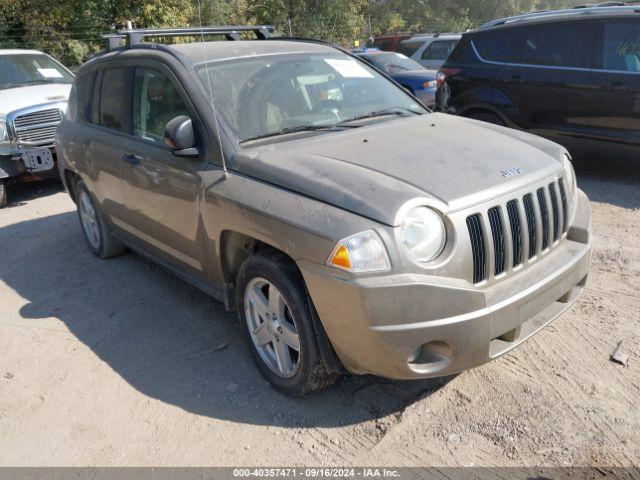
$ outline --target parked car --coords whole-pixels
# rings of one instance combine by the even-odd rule
[[[426,68],[431,69],[439,69],[443,64],[454,49],[462,36],[459,34],[436,34],[426,36],[414,37],[410,39],[401,41],[397,48],[397,52],[403,54],[419,63]]]
[[[485,27],[465,34],[459,45],[444,65],[439,75],[441,86],[437,95],[440,110],[515,128],[544,136],[565,146],[576,156],[592,155],[636,159],[640,150],[640,109],[637,102],[640,97],[640,15],[636,7],[596,7],[532,14],[492,22]]]
[[[76,206],[88,249],[102,259],[119,254],[126,246],[156,261],[237,311],[238,321],[259,370],[278,390],[298,397],[325,387],[341,371],[403,379],[450,375],[494,359],[525,341],[572,305],[585,283],[590,255],[590,211],[587,197],[578,189],[567,150],[540,137],[468,119],[430,112],[375,69],[330,45],[304,41],[260,40],[164,45],[137,44],[158,31],[127,31],[128,46],[112,49],[85,63],[78,71],[68,111],[58,131],[59,171]],[[171,30],[167,35],[206,35],[207,29]]]
[[[425,106],[434,107],[435,103],[435,93],[437,89],[436,77],[438,72],[434,70],[428,70],[416,62],[399,53],[389,52],[382,52],[378,50],[366,50],[361,52],[354,52],[357,56],[376,68],[389,76],[397,82],[404,88],[418,98]]]
[[[39,51],[25,50],[6,50],[0,50],[0,209],[7,204],[7,186],[13,182],[27,179],[31,180],[52,174],[57,175],[57,171],[54,167],[56,156],[53,148],[56,128],[65,112],[73,78],[73,73],[51,57]]]
[[[384,51],[395,51],[401,41],[411,38],[413,35],[406,33],[404,34],[384,35],[380,35],[370,39],[366,44],[366,48],[373,48],[378,49]]]

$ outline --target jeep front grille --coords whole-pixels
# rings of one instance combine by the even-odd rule
[[[38,145],[50,145],[54,143],[56,130],[58,125],[62,119],[62,114],[60,110],[56,109],[45,110],[27,113],[17,116],[13,121],[13,129],[18,140]]]
[[[486,278],[485,271],[485,252],[484,235],[482,229],[482,222],[480,214],[468,216],[466,221],[470,236],[473,259],[473,282],[478,283],[482,281]]]
[[[522,262],[522,230],[520,216],[518,209],[518,203],[516,200],[512,200],[507,203],[507,209],[511,234],[511,238],[513,243],[512,260],[512,266],[519,266]]]
[[[566,193],[562,178],[542,188],[515,199],[511,199],[504,204],[493,206],[484,213],[476,213],[467,217],[466,222],[469,233],[473,260],[473,283],[479,283],[509,271],[525,263],[525,254],[530,262],[538,255],[554,247],[568,228],[568,205]]]
[[[490,223],[494,248],[494,272],[496,276],[504,272],[505,266],[505,242],[504,233],[502,225],[502,215],[499,207],[495,207],[488,210],[488,218]]]
[[[537,230],[536,226],[537,222],[534,209],[532,195],[528,194],[523,197],[523,201],[527,219],[528,232],[529,248],[529,260],[535,256],[537,247]]]

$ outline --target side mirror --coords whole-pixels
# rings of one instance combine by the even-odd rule
[[[174,118],[168,122],[165,128],[164,137],[165,144],[172,149],[175,156],[186,157],[197,157],[200,151],[196,148],[194,131],[192,121],[188,116],[182,115]]]

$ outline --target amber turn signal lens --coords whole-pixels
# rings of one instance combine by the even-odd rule
[[[349,259],[349,255],[347,250],[344,245],[340,245],[334,254],[329,263],[334,266],[348,270],[352,269],[351,268],[351,263]]]

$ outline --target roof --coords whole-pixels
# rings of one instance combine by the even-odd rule
[[[33,55],[37,54],[41,55],[45,53],[36,50],[16,49],[0,49],[0,55],[6,55],[27,54]]]
[[[415,36],[410,39],[403,40],[401,43],[409,42],[414,41],[423,41],[427,40],[432,39],[454,40],[462,38],[462,33],[446,33],[444,34],[439,34],[419,35]]]
[[[583,7],[570,9],[535,12],[493,20],[481,26],[478,30],[524,22],[540,22],[560,20],[564,21],[569,20],[581,20],[588,16],[588,18],[605,18],[615,16],[628,16],[640,13],[640,6],[628,5],[630,6],[617,6]]]
[[[279,40],[244,40],[242,41],[224,41],[204,42],[170,45],[169,48],[190,58],[194,64],[235,58],[268,55],[304,53],[336,53],[337,49],[328,45],[311,42]]]

